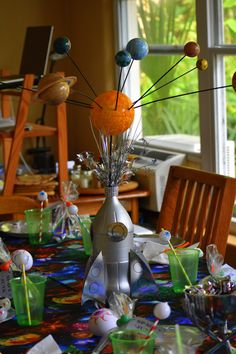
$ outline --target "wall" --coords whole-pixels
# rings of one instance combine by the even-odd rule
[[[112,11],[113,9],[113,1],[107,0],[91,1],[74,1],[72,0],[67,2],[69,7],[68,30],[71,36],[71,41],[73,44],[71,51],[71,55],[79,66],[84,75],[93,89],[98,94],[106,90],[115,89],[115,70],[114,57],[115,53],[114,44],[113,21]],[[90,127],[89,120],[89,109],[70,106],[69,109],[70,114],[69,127],[73,135],[69,136],[71,147],[71,152],[75,153],[84,150],[96,150],[95,144]],[[78,83],[75,90],[94,98],[94,94],[79,74],[78,77]],[[77,75],[77,72],[71,64],[68,71],[72,74]],[[74,95],[80,99],[84,98],[79,95]]]
[[[93,87],[96,93],[115,88],[114,42],[113,23],[113,1],[107,0],[32,0],[0,0],[1,12],[5,16],[2,16],[0,26],[0,37],[2,49],[0,59],[0,68],[7,68],[13,73],[17,73],[19,68],[26,27],[40,25],[54,25],[54,39],[60,36],[66,36],[70,38],[72,45],[70,53],[71,56]],[[89,110],[70,105],[68,108],[68,117],[69,159],[75,159],[78,152],[85,150],[96,150],[96,148],[89,124]],[[78,93],[79,91],[94,98],[84,81],[67,57],[66,59],[56,62],[55,70],[64,71],[67,77],[73,75],[78,76],[78,82],[74,88],[75,91],[73,95],[73,99],[81,99]],[[31,120],[34,121],[40,116],[42,108],[40,104],[34,104],[31,110]],[[55,120],[53,116],[53,110],[48,106],[46,114],[46,124],[53,124]],[[35,141],[32,141],[26,145],[29,147],[35,145]],[[47,143],[52,145],[52,139]]]

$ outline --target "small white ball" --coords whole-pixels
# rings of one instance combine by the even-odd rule
[[[103,336],[105,334],[110,330],[113,328],[117,327],[116,323],[118,319],[110,309],[105,308],[101,308],[101,309],[95,311],[91,316],[88,322],[88,326],[90,331],[95,335],[99,336]]]
[[[0,322],[6,319],[8,314],[8,310],[4,307],[0,307]]]
[[[167,302],[164,302],[156,304],[153,310],[153,313],[155,317],[161,320],[161,319],[165,319],[168,318],[171,312],[171,309],[168,303]]]
[[[162,230],[159,234],[159,238],[164,241],[170,241],[171,237],[171,233],[167,230]]]
[[[13,262],[18,268],[22,270],[22,266],[23,264],[25,265],[25,269],[26,271],[30,269],[31,268],[33,264],[33,260],[32,255],[27,251],[22,249],[14,251],[11,255],[11,258]]]
[[[37,197],[39,201],[47,201],[48,200],[48,196],[46,192],[45,191],[41,191],[38,193],[38,197]]]
[[[10,299],[6,297],[7,298],[4,298],[0,299],[0,307],[4,307],[7,311],[8,310],[11,308],[11,303]]]
[[[68,209],[69,213],[72,215],[77,215],[78,211],[78,207],[75,205],[73,204],[69,206]]]

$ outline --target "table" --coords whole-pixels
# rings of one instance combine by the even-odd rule
[[[45,312],[44,321],[42,325],[34,327],[22,327],[18,326],[15,319],[10,320],[0,324],[0,352],[3,354],[25,354],[29,348],[49,334],[51,334],[62,350],[66,350],[71,345],[82,351],[82,353],[91,353],[98,342],[99,338],[91,334],[88,329],[88,320],[91,314],[95,309],[94,304],[89,302],[82,307],[80,303],[81,293],[85,271],[85,266],[87,258],[84,253],[82,244],[80,239],[68,239],[63,242],[58,244],[54,243],[38,247],[30,246],[25,239],[9,237],[4,239],[10,252],[20,248],[27,249],[34,257],[34,266],[32,270],[39,271],[47,277],[47,283],[45,305]],[[138,301],[135,311],[135,315],[154,321],[154,317],[152,313],[153,307],[157,300],[162,301],[168,301],[172,310],[170,317],[162,322],[164,324],[173,324],[178,323],[182,325],[191,325],[191,321],[186,315],[183,309],[182,302],[182,296],[174,294],[171,287],[168,265],[153,264],[151,265],[154,276],[160,286],[154,299]],[[200,262],[199,272],[198,276],[201,278],[206,275],[205,262]],[[206,342],[203,347],[199,349],[198,353],[204,353],[210,342]],[[111,353],[111,347],[107,346],[103,353]]]
[[[140,189],[133,189],[135,190],[119,193],[118,198],[127,211],[131,213],[131,219],[134,224],[138,224],[139,220],[139,198],[149,197],[150,193],[149,191]],[[88,214],[91,215],[96,215],[98,211],[102,205],[105,199],[105,195],[80,195],[78,200],[73,202],[78,206],[80,215]]]

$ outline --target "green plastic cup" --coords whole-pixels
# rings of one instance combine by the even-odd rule
[[[126,354],[131,353],[133,354],[137,353],[148,354],[153,354],[154,350],[154,333],[150,338],[146,339],[145,339],[149,333],[138,330],[131,330],[125,329],[127,330],[120,330],[112,332],[109,336],[109,337],[111,341],[113,350],[113,354]]]
[[[43,209],[34,209],[26,210],[25,213],[25,217],[27,225],[28,232],[29,238],[29,243],[33,245],[45,244],[49,242],[52,238],[52,213],[51,209],[47,208]]]
[[[175,249],[176,254],[184,269],[191,283],[194,284],[197,282],[197,278],[199,259],[199,251],[195,249]],[[169,264],[171,276],[171,280],[173,285],[173,289],[175,293],[182,293],[184,290],[186,285],[190,285],[176,257],[172,251],[168,251],[167,254],[168,254]]]
[[[17,323],[21,326],[35,326],[40,324],[43,320],[44,308],[45,288],[46,278],[42,276],[38,275],[28,275],[26,278],[26,283],[25,285],[22,277],[12,278],[10,282],[15,310],[16,310],[16,315]]]
[[[90,232],[91,224],[94,217],[86,216],[80,216],[80,222],[79,220],[81,231],[82,239],[85,252],[86,255],[91,255],[92,253],[92,244]]]

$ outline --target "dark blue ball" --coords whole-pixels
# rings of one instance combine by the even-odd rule
[[[115,61],[117,65],[121,67],[125,67],[129,65],[132,59],[130,54],[129,52],[125,50],[122,50],[118,52],[117,53],[115,56]]]
[[[69,52],[71,48],[71,44],[70,40],[66,37],[58,37],[54,42],[54,50],[59,54],[64,54]]]
[[[132,59],[136,60],[140,60],[145,57],[148,53],[149,52],[149,48],[147,42],[144,40],[140,38],[135,38],[131,40],[127,43],[126,49],[131,55]]]

